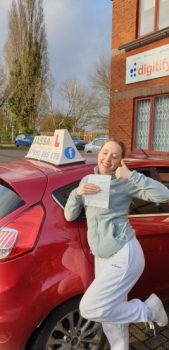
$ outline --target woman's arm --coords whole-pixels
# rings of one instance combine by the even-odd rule
[[[121,165],[121,166],[117,168],[116,173],[116,177],[119,179],[124,179],[128,181],[127,184],[127,193],[132,197],[139,198],[147,201],[151,201],[156,203],[165,202],[169,201],[169,191],[166,186],[163,185],[163,184],[136,171],[130,171],[125,164],[123,159],[122,158]]]
[[[165,202],[169,201],[169,191],[166,186],[157,181],[145,176],[144,174],[139,173],[136,171],[131,171],[130,176],[128,180],[128,194],[132,197],[139,198],[147,201],[151,201],[156,203]]]
[[[79,215],[81,211],[83,205],[82,196],[77,195],[76,190],[75,188],[70,194],[64,209],[64,215],[67,221],[72,221],[76,219]]]
[[[88,176],[85,176],[81,181],[78,187],[71,192],[70,194],[64,210],[64,215],[67,221],[72,221],[76,219],[79,215],[83,206],[83,201],[84,195],[97,193],[99,191],[99,187],[93,184],[91,184],[87,182]]]

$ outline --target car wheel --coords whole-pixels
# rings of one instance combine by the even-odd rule
[[[87,151],[87,153],[92,153],[92,151]]]
[[[19,145],[16,141],[15,143],[16,147],[19,147]]]
[[[32,336],[26,345],[25,350],[59,350],[63,349],[68,350],[84,349],[89,350],[102,350],[106,341],[106,338],[102,330],[102,327],[100,323],[95,322],[84,319],[80,314],[79,309],[79,304],[81,297],[77,297],[77,298],[70,300],[54,310],[34,332]]]
[[[26,147],[29,147],[29,143],[27,141],[25,144]]]

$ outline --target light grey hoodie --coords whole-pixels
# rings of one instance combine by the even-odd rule
[[[71,192],[65,207],[64,214],[67,221],[73,221],[79,216],[82,206],[84,206],[86,214],[88,230],[87,235],[90,248],[93,255],[97,257],[106,258],[114,254],[124,246],[136,233],[130,224],[127,216],[132,197],[154,202],[157,203],[169,201],[169,190],[164,185],[159,182],[147,177],[142,174],[135,171],[131,171],[129,180],[117,179],[114,172],[111,173],[111,179],[109,199],[109,208],[107,209],[100,208],[84,205],[84,195],[78,196],[75,189]],[[88,181],[88,176],[85,176],[81,181],[81,183]],[[98,165],[94,170],[96,175],[98,173]]]

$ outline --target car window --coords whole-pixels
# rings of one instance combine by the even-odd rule
[[[95,140],[93,143],[93,145],[97,146],[101,146],[103,142],[103,140],[97,139],[99,140]]]
[[[129,210],[129,215],[144,214],[155,214],[163,212],[162,209],[161,204],[159,203],[154,203],[150,201],[146,201],[141,199],[136,198],[132,198],[132,201]],[[150,170],[136,170],[140,173],[142,173],[146,176],[152,178]]]
[[[155,203],[147,201],[145,201],[141,199],[134,198],[131,203],[129,211],[129,215],[142,214],[155,214],[160,213],[162,212],[161,205],[159,203]]]
[[[25,202],[20,198],[18,194],[16,194],[13,190],[3,183],[4,184],[0,184],[0,219],[1,219],[11,213],[25,204]]]
[[[109,136],[110,135],[104,134],[100,134],[95,137],[97,138],[107,138],[108,140]]]
[[[129,210],[129,215],[151,214],[155,214],[163,212],[162,208],[160,203],[154,203],[150,201],[146,201],[141,199],[136,198],[132,198],[132,201]],[[54,191],[52,194],[52,196],[57,203],[64,209],[65,206],[68,198],[72,190],[76,188],[79,184],[80,180],[75,182],[74,182]],[[152,177],[151,174],[150,170],[138,170],[138,172],[142,173],[148,177]],[[80,217],[85,215],[83,211]]]
[[[35,136],[31,134],[28,134],[24,136],[29,139],[33,139],[34,137]]]
[[[157,169],[159,175],[162,183],[169,189],[169,169]]]
[[[65,206],[69,196],[72,191],[73,190],[77,187],[78,187],[80,180],[75,182],[69,184],[69,185],[64,186],[59,189],[58,189],[52,193],[52,196],[55,201],[64,209]],[[82,210],[79,216],[80,219],[82,219],[86,218],[85,213],[85,211],[83,207]]]
[[[70,137],[74,140],[81,140],[81,138],[77,136],[73,136],[73,135]]]
[[[57,201],[60,206],[64,209],[65,206],[69,196],[72,190],[76,188],[77,187],[78,187],[80,180],[75,182],[74,182],[67,185],[58,189],[52,193],[52,197]]]

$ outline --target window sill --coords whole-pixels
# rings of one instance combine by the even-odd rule
[[[137,48],[148,44],[165,38],[169,36],[169,27],[164,28],[156,32],[150,34],[143,37],[141,37],[130,42],[119,46],[118,49],[118,50],[122,50],[123,49],[127,52]]]

